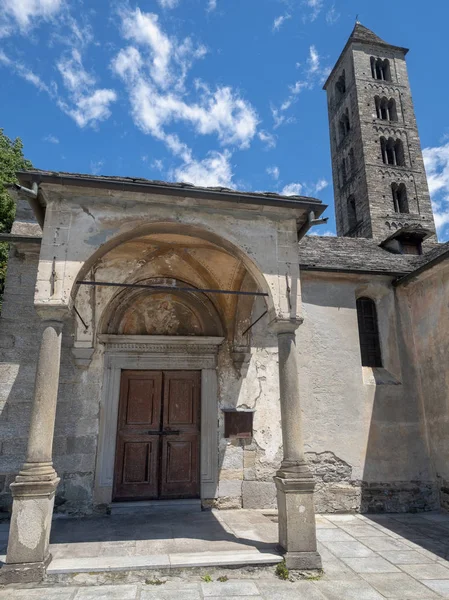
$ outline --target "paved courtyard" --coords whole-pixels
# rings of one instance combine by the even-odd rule
[[[77,585],[77,576],[73,577],[72,584],[44,584],[38,587],[17,588],[11,587],[0,591],[0,600],[217,600],[245,598],[249,600],[367,600],[398,599],[403,600],[449,598],[449,514],[424,513],[415,515],[329,515],[317,517],[317,532],[325,573],[319,578],[292,582],[276,579],[272,564],[259,571],[223,570],[229,581],[218,581],[220,568],[210,569],[210,582],[207,566],[200,573],[176,572],[176,576],[161,577],[166,582],[156,586],[151,579],[134,581],[128,577],[123,585]],[[122,557],[147,556],[141,553],[171,548],[168,557],[183,554],[200,554],[202,536],[208,535],[208,553],[223,553],[224,544],[232,544],[235,552],[250,551],[273,555],[276,536],[275,517],[256,511],[222,511],[218,513],[200,513],[170,527],[170,538],[162,532],[168,527],[159,519],[160,531],[158,540],[143,539],[149,532],[142,528],[137,540],[123,539],[99,541],[99,537],[111,536],[111,526],[117,538],[122,530],[112,521],[103,520],[103,534],[96,520],[91,520],[90,541],[75,540],[86,533],[86,519],[80,527],[72,520],[56,521],[52,549],[57,560],[65,560],[68,554],[78,551],[87,558],[92,570],[105,552],[118,552],[121,544]],[[137,531],[128,525],[128,539]],[[78,544],[97,544],[93,546],[78,546]],[[189,537],[176,537],[181,532]],[[218,540],[225,532],[226,540]],[[73,542],[68,540],[70,529]]]

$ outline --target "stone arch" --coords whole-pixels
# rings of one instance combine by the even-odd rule
[[[70,302],[74,302],[80,287],[76,282],[85,279],[95,264],[108,254],[112,250],[125,243],[145,236],[158,235],[183,235],[208,242],[232,256],[240,260],[246,270],[256,282],[258,291],[268,294],[265,299],[269,313],[274,315],[275,311],[274,303],[271,289],[260,265],[234,242],[229,240],[206,228],[175,222],[164,222],[149,223],[130,229],[113,237],[96,249],[80,268],[70,291]]]

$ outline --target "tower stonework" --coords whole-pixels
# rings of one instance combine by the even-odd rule
[[[374,238],[382,241],[404,227],[420,228],[435,233],[435,226],[405,60],[408,49],[388,44],[358,22],[323,88],[327,91],[337,232],[341,236]]]

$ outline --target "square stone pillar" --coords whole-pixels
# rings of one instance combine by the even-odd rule
[[[300,570],[318,569],[322,568],[321,557],[317,551],[315,514],[313,499],[315,484],[311,471],[305,459],[302,432],[302,418],[300,401],[295,331],[300,324],[299,320],[275,320],[271,324],[278,337],[281,419],[283,443],[283,460],[274,480],[276,485],[279,521],[279,544],[285,552],[286,567]]]
[[[51,559],[49,552],[49,542],[55,493],[59,480],[52,464],[52,450],[59,379],[61,343],[63,322],[61,315],[52,308],[50,315],[48,309],[44,314],[43,329],[36,373],[34,397],[29,435],[26,461],[11,487],[13,503],[6,562],[0,571],[0,583],[25,582],[39,581],[44,577],[46,567]]]

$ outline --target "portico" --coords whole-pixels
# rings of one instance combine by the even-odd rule
[[[322,565],[316,547],[312,477],[304,457],[296,344],[302,318],[297,246],[298,230],[308,223],[312,209],[317,217],[325,207],[309,198],[280,198],[254,194],[241,195],[229,190],[213,191],[149,182],[38,173],[22,173],[22,185],[39,184],[38,202],[45,213],[34,302],[43,324],[26,461],[11,488],[14,499],[7,559],[0,575],[5,581],[41,579],[50,560],[49,539],[54,500],[59,480],[53,465],[52,446],[56,417],[63,327],[71,332],[70,359],[77,383],[70,401],[76,416],[80,404],[99,421],[93,486],[86,491],[87,505],[109,507],[114,500],[136,500],[130,492],[117,493],[117,480],[130,483],[119,489],[133,490],[143,501],[167,497],[167,488],[174,497],[198,497],[205,508],[234,501],[246,480],[226,456],[257,456],[261,426],[269,409],[257,399],[267,394],[282,424],[283,459],[275,478],[279,516],[279,540],[289,568],[318,568]],[[255,442],[226,441],[223,437],[223,410],[255,410]],[[266,368],[279,368],[279,387],[261,388],[256,398],[246,374],[252,365],[255,348],[270,358]],[[261,480],[265,490],[275,472]],[[181,470],[179,460],[190,457]],[[248,472],[253,486],[259,481]],[[188,470],[191,483],[184,482]]]

